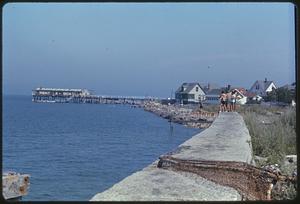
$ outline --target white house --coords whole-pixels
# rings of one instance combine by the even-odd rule
[[[234,89],[237,93],[237,98],[236,103],[239,104],[243,105],[247,103],[247,96],[246,96],[242,93],[241,89]]]
[[[192,103],[198,103],[204,100],[205,100],[205,93],[199,83],[184,83],[176,90],[175,95],[175,97],[176,101],[183,104]]]
[[[273,81],[268,81],[266,77],[264,81],[260,80],[255,81],[255,82],[249,90],[249,92],[254,93],[257,95],[262,96],[267,96],[267,93],[272,91],[273,89],[277,89],[277,88]]]

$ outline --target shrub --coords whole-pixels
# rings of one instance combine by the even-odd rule
[[[245,123],[248,128],[251,138],[253,152],[255,155],[268,158],[267,163],[281,163],[285,155],[290,154],[296,154],[296,113],[295,109],[290,107],[282,109],[277,107],[267,108],[254,105],[243,107],[240,111],[244,118]],[[267,125],[263,124],[258,118],[262,115],[272,120],[272,123]],[[280,115],[272,114],[280,110],[284,113]]]

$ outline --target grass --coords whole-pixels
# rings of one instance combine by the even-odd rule
[[[265,106],[258,104],[252,104],[250,105],[243,105],[239,106],[238,111],[240,113],[254,112],[258,114],[265,115],[266,115],[278,112],[278,111],[282,111],[284,109],[283,107],[275,106]]]
[[[256,112],[256,113],[264,115],[268,113],[268,112],[272,112],[274,113],[283,109],[281,107],[277,107],[273,106],[269,107],[261,106],[260,104],[242,105],[238,105],[237,103],[236,107],[237,111],[241,113],[250,112]],[[203,110],[211,112],[218,112],[219,110],[219,104],[204,104],[203,106]]]
[[[281,164],[285,155],[292,154],[296,154],[296,112],[295,108],[289,107],[281,108],[283,107],[265,107],[258,105],[253,105],[249,106],[244,106],[240,107],[239,111],[243,116],[245,122],[248,128],[251,138],[252,146],[254,155],[267,158],[267,163],[276,163]],[[269,124],[264,124],[263,120],[269,120]],[[275,113],[280,113],[279,115]]]

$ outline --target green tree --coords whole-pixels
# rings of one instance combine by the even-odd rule
[[[268,92],[266,97],[264,97],[264,100],[267,101],[271,101],[275,102],[276,101],[278,102],[291,103],[292,100],[295,99],[295,93],[293,91],[286,89],[288,88],[281,87],[277,89],[274,89],[270,92]]]
[[[287,103],[291,103],[291,102],[293,99],[293,95],[291,91],[286,88],[281,87],[281,88],[276,89],[277,99],[277,101]]]
[[[276,89],[274,89],[270,92],[267,92],[267,96],[264,97],[264,100],[268,102],[271,101],[276,101],[277,99],[277,94]]]

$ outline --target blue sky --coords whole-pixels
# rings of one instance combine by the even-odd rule
[[[228,84],[249,89],[256,79],[262,80],[266,77],[280,86],[295,81],[295,66],[294,5],[289,3],[132,3],[10,3],[3,6],[3,88],[4,94],[31,94],[31,90],[36,87],[85,88],[94,90],[96,94],[113,95],[127,95],[142,96],[149,95],[163,97],[168,97],[182,82],[211,82],[224,86]]]

